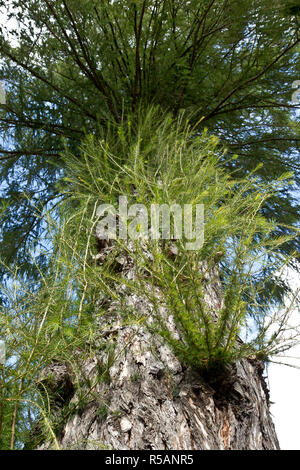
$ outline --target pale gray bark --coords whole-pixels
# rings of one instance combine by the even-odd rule
[[[122,318],[118,312],[126,305],[139,314],[145,314],[151,322],[151,309],[146,299],[129,292],[120,286],[120,301],[106,300],[107,314],[101,317],[98,323],[98,332],[93,347],[95,352],[93,356],[81,361],[79,351],[76,358],[81,364],[78,381],[64,362],[54,364],[43,371],[40,381],[55,393],[56,388],[60,388],[54,412],[58,414],[64,401],[79,407],[78,411],[66,418],[58,437],[60,447],[66,449],[100,449],[155,450],[246,449],[279,449],[278,441],[269,411],[267,388],[263,376],[264,364],[256,359],[244,359],[208,377],[195,370],[183,367],[168,345],[155,335],[144,325],[122,323]],[[213,314],[219,309],[222,302],[219,284],[215,274],[207,281],[206,300]],[[119,260],[124,274],[130,279],[134,276],[133,263],[128,259]],[[168,326],[177,337],[181,336],[170,313],[162,308],[161,314],[165,316]],[[69,384],[76,382],[81,383],[81,392]],[[50,448],[51,444],[47,442],[39,448]],[[104,306],[104,298],[98,304]],[[50,371],[52,379],[47,381]],[[79,398],[85,395],[83,403]],[[105,343],[106,349],[100,349]]]

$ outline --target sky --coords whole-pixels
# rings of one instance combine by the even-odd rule
[[[300,450],[300,433],[299,429],[300,425],[300,369],[297,369],[283,365],[275,364],[268,365],[268,375],[270,391],[270,399],[273,403],[270,408],[280,445],[282,450]],[[289,356],[299,357],[299,359],[282,359],[282,362],[287,362],[300,367],[300,345],[289,351]],[[289,277],[295,289],[300,288],[300,275],[290,271]],[[300,312],[296,310],[293,314],[294,322],[300,324]],[[0,11],[0,24],[7,23],[6,15]],[[17,26],[12,19],[11,24],[12,29]]]
[[[269,371],[270,395],[270,400],[275,403],[271,405],[271,413],[276,430],[278,439],[282,450],[300,450],[300,376],[300,370],[295,369],[282,365],[271,364]],[[300,347],[298,346],[293,354],[300,356]]]
[[[300,424],[300,370],[292,367],[272,363],[269,367],[268,372],[270,391],[270,399],[273,403],[270,408],[280,445],[282,450],[300,450],[300,432],[299,428]],[[300,344],[287,352],[288,356],[293,356],[293,358],[289,358],[273,359],[300,367]],[[289,269],[288,278],[290,283],[294,291],[300,288],[300,274]],[[294,309],[290,321],[295,325],[300,324],[300,312]]]

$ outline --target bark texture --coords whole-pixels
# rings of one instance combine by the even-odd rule
[[[75,413],[66,417],[58,437],[60,447],[66,449],[164,450],[257,449],[279,449],[278,441],[269,411],[268,392],[263,376],[264,364],[256,359],[244,359],[209,376],[202,375],[197,371],[182,366],[168,345],[158,336],[153,335],[146,326],[135,323],[125,325],[118,313],[125,306],[151,319],[151,309],[145,299],[127,291],[124,285],[120,290],[120,301],[100,299],[98,307],[106,302],[106,315],[99,317],[97,338],[93,346],[95,355],[82,361],[77,383],[81,383],[80,393],[76,388],[70,367],[63,363],[53,364],[43,371],[40,381],[53,392],[57,389],[58,396],[54,412],[59,414],[64,402],[77,407]],[[215,275],[207,282],[206,300],[214,316],[221,305],[220,287]],[[118,261],[128,279],[134,277],[134,268],[131,260],[125,257]],[[161,313],[168,320],[168,326],[176,336],[181,336],[170,313],[162,309]],[[45,442],[39,449],[49,448],[51,443]]]

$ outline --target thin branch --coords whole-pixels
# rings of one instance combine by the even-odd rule
[[[135,108],[137,99],[137,95],[140,95],[142,86],[141,79],[141,75],[140,52],[140,43],[141,37],[142,27],[146,4],[146,0],[143,0],[142,8],[139,23],[137,27],[137,12],[136,5],[133,6],[135,11],[134,16],[134,28],[136,44],[135,63],[135,75],[133,89],[133,111]],[[138,85],[139,87],[139,94],[137,90]]]
[[[1,48],[3,54],[12,60],[13,62],[17,64],[22,68],[28,71],[32,75],[43,82],[58,93],[65,97],[69,101],[74,104],[83,111],[85,115],[89,116],[92,120],[97,121],[96,116],[92,114],[86,109],[76,100],[59,87],[50,81],[44,76],[39,73],[31,67],[26,64],[20,60],[10,52]]]
[[[203,121],[206,120],[210,119],[224,104],[233,95],[238,91],[248,85],[262,76],[276,63],[290,50],[297,45],[300,41],[300,39],[298,39],[295,41],[287,47],[276,57],[262,70],[252,77],[237,86],[223,98],[213,110],[204,117]]]

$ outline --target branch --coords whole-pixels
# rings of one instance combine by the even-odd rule
[[[7,156],[0,156],[0,160],[2,161],[12,159],[17,157],[18,158],[22,156],[28,156],[39,155],[53,157],[59,157],[59,153],[47,153],[47,150],[42,149],[30,150],[18,150],[10,151],[3,149],[0,148],[0,155],[1,153]]]
[[[276,57],[261,71],[254,76],[249,78],[249,79],[237,86],[221,100],[221,102],[208,114],[204,117],[203,121],[210,119],[216,112],[217,110],[221,108],[224,103],[233,95],[238,91],[248,85],[262,76],[276,63],[290,50],[296,45],[300,42],[300,39],[297,39],[297,40],[287,47]]]
[[[142,27],[146,4],[146,0],[143,0],[142,8],[138,28],[137,25],[137,14],[136,5],[134,5],[135,12],[134,23],[134,27],[136,43],[135,66],[135,76],[133,88],[133,111],[135,108],[137,97],[137,87],[139,83],[139,95],[141,92],[142,85],[141,80],[141,76],[140,53],[140,43]]]
[[[89,56],[84,45],[75,22],[72,14],[65,0],[62,0],[68,16],[70,20],[77,39],[87,64],[88,64],[91,73],[88,73],[89,79],[90,77],[98,89],[103,93],[107,100],[110,111],[114,118],[117,120],[117,115],[113,105],[112,95],[115,98],[112,88],[108,84],[99,70],[96,69]]]
[[[255,144],[260,143],[278,141],[289,141],[300,142],[300,138],[294,137],[266,137],[266,138],[254,140],[246,142],[233,144],[229,144],[231,148],[232,147],[236,147],[237,148]]]
[[[28,71],[32,75],[39,80],[43,82],[62,96],[63,96],[69,101],[77,106],[78,108],[82,110],[85,115],[89,116],[92,120],[97,121],[96,116],[92,114],[82,106],[79,102],[69,95],[63,90],[56,85],[50,82],[47,78],[40,74],[31,67],[30,67],[12,54],[8,50],[4,50],[3,47],[1,49],[4,55],[11,59],[11,60],[22,68]]]

